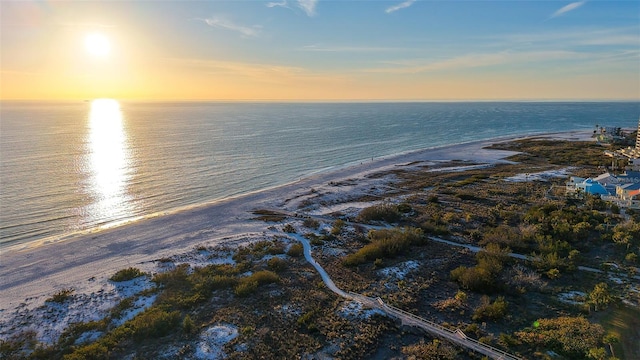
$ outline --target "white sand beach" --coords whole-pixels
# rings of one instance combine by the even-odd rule
[[[36,311],[52,294],[62,289],[73,289],[81,302],[66,311],[66,317],[53,319],[49,323],[50,332],[39,333],[41,339],[53,341],[57,332],[71,322],[91,320],[99,317],[122,296],[151,285],[140,281],[116,286],[107,279],[118,270],[132,266],[151,272],[158,272],[158,259],[196,252],[195,248],[226,243],[231,244],[268,238],[273,235],[268,223],[254,220],[253,209],[277,209],[296,212],[301,201],[318,201],[321,197],[325,201],[315,203],[314,215],[323,215],[335,211],[335,206],[364,208],[368,204],[349,204],[349,199],[363,193],[384,195],[393,177],[367,177],[371,174],[404,167],[422,166],[441,161],[460,160],[491,165],[502,160],[513,152],[482,149],[491,144],[512,139],[503,138],[418,151],[366,162],[329,172],[317,174],[286,185],[167,214],[162,214],[112,228],[36,244],[19,245],[3,249],[0,255],[0,329],[0,338],[5,338],[19,328],[38,326],[45,313]],[[591,131],[580,131],[536,136],[553,139],[578,140],[591,140]],[[28,321],[19,318],[30,316]]]

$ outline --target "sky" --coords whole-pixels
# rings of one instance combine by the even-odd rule
[[[344,1],[304,0],[243,1],[0,1],[0,98],[49,100],[106,98],[150,100],[237,100],[316,101],[389,100],[412,101],[447,100],[640,100],[640,1],[452,1]],[[86,40],[90,33],[101,41]]]

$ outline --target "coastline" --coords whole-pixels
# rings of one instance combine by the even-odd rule
[[[47,242],[34,246],[18,245],[2,250],[0,268],[0,323],[15,314],[18,308],[34,308],[43,304],[44,300],[60,289],[73,288],[79,294],[97,294],[108,285],[108,278],[117,270],[132,266],[146,270],[153,268],[154,262],[161,258],[192,251],[196,246],[238,243],[268,236],[267,232],[268,224],[261,221],[252,220],[252,210],[260,208],[275,208],[287,211],[296,209],[296,202],[308,195],[311,189],[327,190],[329,182],[367,182],[369,175],[386,172],[398,167],[418,167],[430,162],[458,160],[490,164],[502,161],[514,152],[483,149],[492,144],[524,138],[543,138],[573,140],[588,140],[592,131],[572,131],[569,132],[507,137],[419,150],[353,165],[327,172],[321,172],[291,183],[191,208],[165,215],[157,215],[119,226],[73,237],[55,242]],[[374,180],[380,185],[390,180],[383,177]]]

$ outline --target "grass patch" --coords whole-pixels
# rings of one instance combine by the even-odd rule
[[[62,289],[57,292],[50,298],[46,300],[46,302],[61,303],[63,303],[69,299],[73,296],[74,290],[72,289]]]
[[[122,282],[131,280],[135,278],[140,277],[146,275],[142,271],[138,269],[133,267],[131,267],[124,269],[120,270],[110,277],[110,280],[114,282]]]
[[[403,228],[401,229],[390,229],[374,230],[370,231],[369,236],[371,242],[363,247],[355,253],[348,255],[343,262],[345,266],[356,266],[368,262],[372,262],[378,259],[392,258],[408,250],[410,246],[418,244],[422,242],[424,238],[422,230],[417,228]]]
[[[281,213],[269,210],[261,209],[253,211],[253,214],[258,215],[255,219],[267,222],[280,222],[284,221],[287,217],[287,216]]]

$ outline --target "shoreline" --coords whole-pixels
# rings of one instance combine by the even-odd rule
[[[57,241],[43,242],[36,246],[16,245],[3,249],[0,272],[0,322],[8,319],[22,303],[26,307],[33,308],[43,304],[45,299],[60,289],[73,288],[79,293],[93,293],[100,290],[114,272],[130,266],[139,267],[149,266],[158,259],[191,251],[197,246],[230,244],[267,236],[268,223],[253,220],[252,210],[260,208],[276,208],[288,211],[296,200],[305,197],[312,189],[326,187],[328,182],[355,181],[366,181],[368,175],[386,172],[398,167],[420,166],[430,162],[460,160],[492,164],[502,161],[514,152],[488,149],[483,148],[492,144],[526,138],[546,138],[572,140],[589,140],[592,131],[579,130],[567,132],[505,137],[413,151],[314,174],[290,183],[197,206],[164,215],[159,214],[111,228],[92,232]]]
[[[466,147],[481,143],[485,146],[504,141],[540,137],[549,137],[559,133],[564,140],[568,134],[582,134],[581,139],[587,134],[588,130],[573,130],[564,132],[522,134],[516,135],[506,135],[488,139],[470,141],[466,142],[409,150],[398,153],[353,161],[348,163],[314,170],[300,176],[293,180],[263,188],[235,194],[221,198],[209,200],[199,203],[181,206],[175,208],[162,210],[153,213],[122,219],[94,227],[46,237],[26,242],[9,243],[5,245],[0,243],[0,254],[7,253],[29,251],[41,246],[77,240],[94,236],[103,232],[124,227],[132,226],[157,217],[169,217],[181,213],[215,206],[221,203],[247,197],[258,193],[274,191],[282,187],[286,187],[318,178],[332,178],[341,173],[353,171],[357,168],[364,168],[372,172],[378,172],[378,168],[388,162],[400,161],[404,158],[430,153],[440,154],[448,149],[454,150],[459,147]],[[451,156],[444,155],[443,160],[475,160],[464,157],[455,159]]]

